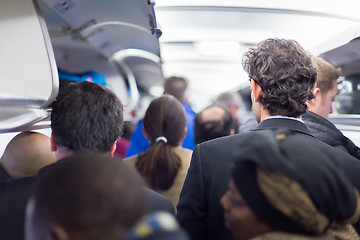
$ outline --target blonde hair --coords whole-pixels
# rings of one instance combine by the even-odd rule
[[[340,68],[336,68],[328,62],[323,59],[319,57],[312,57],[312,62],[317,71],[317,75],[316,80],[317,86],[321,91],[322,94],[325,94],[334,87],[334,84],[341,74],[341,72]]]

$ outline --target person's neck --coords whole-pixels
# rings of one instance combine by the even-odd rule
[[[55,152],[55,162],[64,158],[70,156],[74,154],[74,152],[66,147],[60,146],[58,146],[56,151]]]
[[[261,122],[266,119],[270,117],[271,117],[271,116],[268,111],[264,110],[262,110],[260,114],[260,122]]]
[[[55,152],[55,162],[56,162],[66,157],[76,154],[77,153],[73,151],[68,148],[63,146],[58,146],[57,150]],[[115,156],[114,155],[113,152],[112,152],[105,153],[111,157]]]

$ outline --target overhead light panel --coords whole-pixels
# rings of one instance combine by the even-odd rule
[[[201,41],[195,44],[196,49],[199,55],[205,56],[224,57],[235,57],[239,55],[240,51],[240,45],[238,42],[234,41],[211,41],[205,40],[207,41]]]

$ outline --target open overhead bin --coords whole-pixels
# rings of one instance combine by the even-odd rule
[[[110,57],[116,52],[123,49],[140,49],[155,54],[159,56],[159,45],[156,36],[161,33],[157,28],[153,10],[153,2],[145,0],[105,0],[101,1],[95,0],[42,0],[47,6],[48,12],[44,6],[47,23],[51,25],[50,31],[58,31],[63,34],[70,35],[75,40],[85,40],[91,44],[105,56]],[[56,16],[52,16],[55,11],[60,18],[68,24],[64,26]]]
[[[146,0],[105,0],[101,1],[95,0],[38,0],[49,30],[57,64],[59,68],[71,73],[82,73],[90,70],[99,72],[105,76],[108,85],[121,99],[128,107],[124,110],[129,111],[136,103],[139,96],[137,86],[148,86],[143,82],[147,82],[151,85],[163,83],[163,79],[160,61],[160,53],[158,37],[162,34],[157,25],[154,10],[154,2]],[[149,74],[138,74],[139,70]]]
[[[330,38],[325,42],[318,46],[314,52],[334,65],[334,66],[342,68],[342,72],[344,76],[350,75],[356,73],[360,73],[359,64],[360,66],[360,22],[351,27],[337,34]]]
[[[1,33],[0,44],[0,70],[1,74],[0,101],[0,132],[18,131],[24,129],[45,119],[49,116],[46,107],[55,99],[58,89],[58,78],[55,60],[48,33],[44,20],[38,13],[38,8],[32,1],[12,0],[2,0],[0,3],[0,29]]]
[[[59,88],[59,82],[58,71],[82,76],[91,71],[102,74],[106,80],[106,86],[113,90],[128,107],[124,110],[129,111],[136,103],[139,97],[137,82],[156,81],[163,83],[158,37],[162,34],[157,27],[154,12],[154,2],[146,0],[35,0],[31,1],[15,0],[1,0],[0,5],[0,28],[2,35],[0,42],[1,85],[0,92],[0,132],[19,131],[48,126],[49,122],[44,124],[43,120],[48,120],[49,114],[48,106],[53,102],[57,95]],[[128,54],[135,51],[142,54]],[[150,74],[139,74],[147,71]],[[149,86],[153,84],[149,83],[142,86]]]

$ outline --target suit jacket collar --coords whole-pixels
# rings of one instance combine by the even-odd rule
[[[12,179],[2,167],[0,167],[0,182],[8,182],[12,180]]]
[[[302,133],[310,136],[313,137],[308,128],[305,124],[300,121],[294,119],[286,118],[269,118],[271,119],[266,119],[259,123],[257,127],[253,131],[268,129],[286,129]]]

